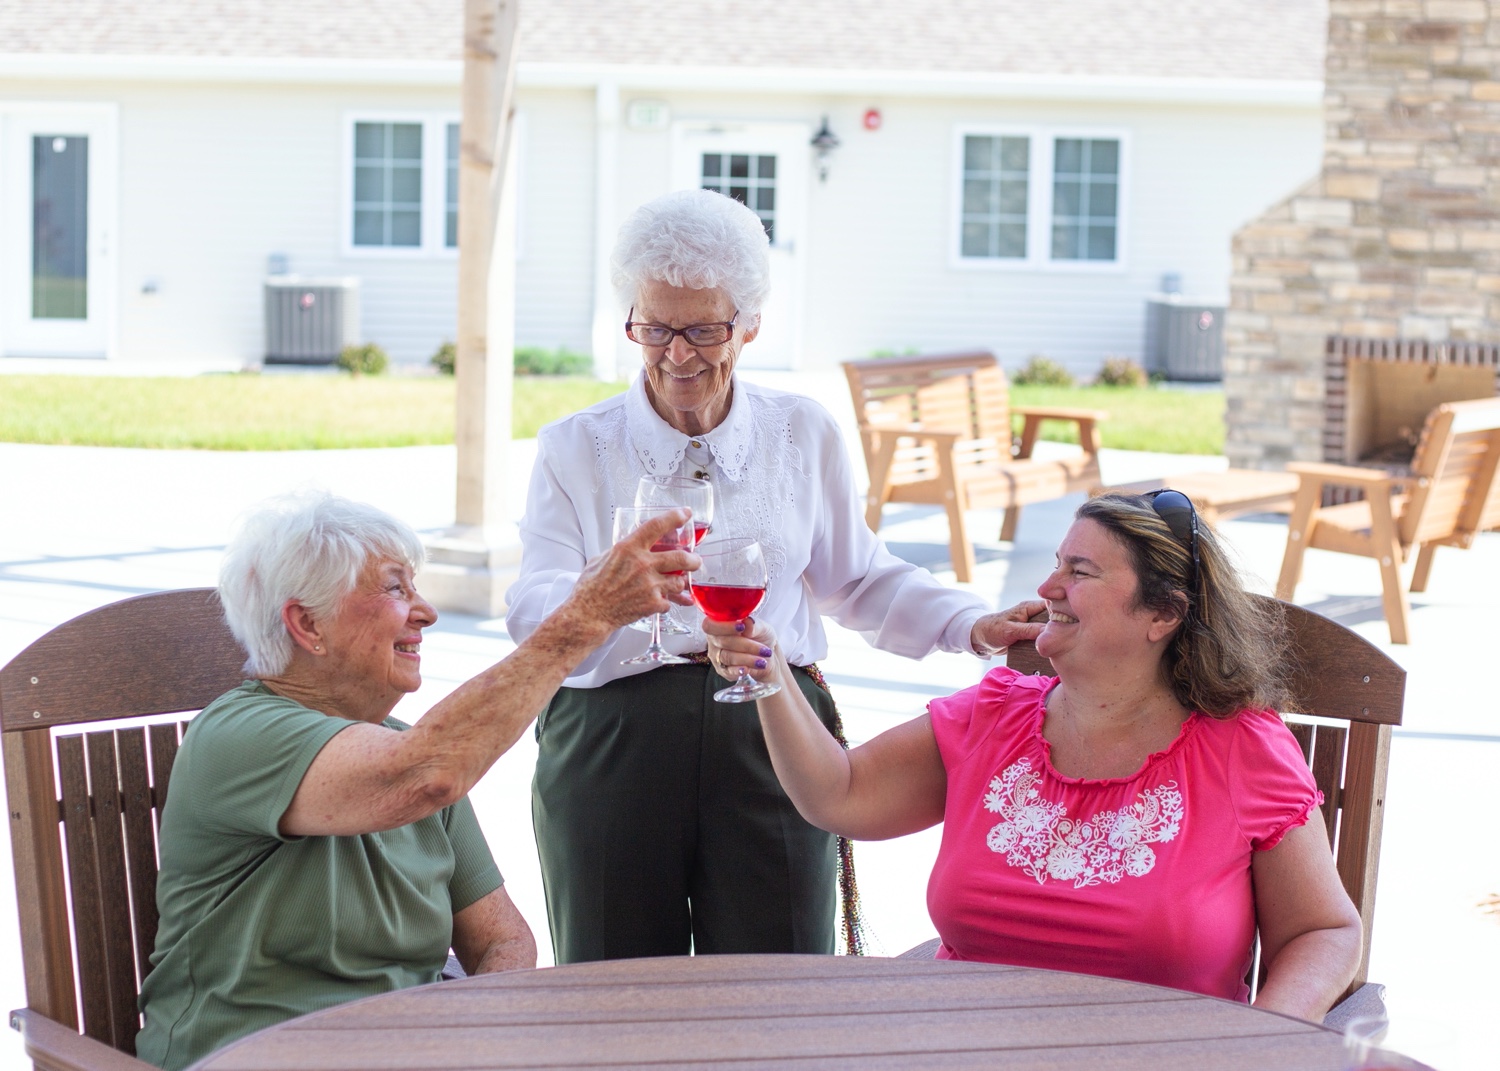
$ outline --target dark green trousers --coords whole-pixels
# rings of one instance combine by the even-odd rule
[[[659,955],[767,952],[828,954],[834,951],[837,861],[836,838],[803,821],[779,785],[770,762],[755,703],[716,704],[711,695],[728,684],[707,666],[677,664],[592,689],[561,689],[537,722],[539,753],[533,788],[533,818],[557,963]],[[833,700],[799,669],[796,682],[826,725],[834,724]]]

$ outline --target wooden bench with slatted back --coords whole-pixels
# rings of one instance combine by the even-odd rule
[[[1288,541],[1277,585],[1277,595],[1290,600],[1300,579],[1306,549],[1319,549],[1371,558],[1377,562],[1382,582],[1382,601],[1393,644],[1409,642],[1411,609],[1400,576],[1401,565],[1417,553],[1409,590],[1424,592],[1437,546],[1469,548],[1480,533],[1500,525],[1500,399],[1490,398],[1439,404],[1427,417],[1408,476],[1395,476],[1385,470],[1319,463],[1291,462],[1286,468],[1302,480],[1288,525]],[[1352,487],[1363,491],[1363,500],[1323,506],[1324,490],[1330,487]]]
[[[885,504],[906,502],[943,506],[948,514],[951,558],[957,580],[965,583],[973,577],[974,553],[966,534],[965,509],[1005,509],[1000,539],[1013,540],[1023,505],[1053,500],[1100,484],[1098,423],[1108,414],[1092,409],[1011,406],[1005,375],[992,352],[975,352],[845,362],[843,366],[849,383],[869,476],[866,521],[878,532]],[[1039,459],[1032,456],[1044,419],[1075,423],[1084,452],[1076,457]],[[1019,439],[1013,442],[1012,414],[1024,419]]]
[[[1292,707],[1282,715],[1302,748],[1317,785],[1324,796],[1323,815],[1341,881],[1359,912],[1363,928],[1363,952],[1357,973],[1345,996],[1350,1000],[1367,982],[1392,727],[1402,723],[1406,671],[1376,646],[1340,624],[1304,608],[1282,602],[1289,634]],[[1007,665],[1021,672],[1053,674],[1052,664],[1038,654],[1033,642],[1016,643],[1007,653]]]
[[[19,910],[27,1008],[11,1015],[38,1067],[147,1067],[129,1058],[140,1026],[137,999],[154,948],[158,919],[155,895],[159,817],[184,723],[162,717],[197,710],[241,681],[245,654],[229,632],[213,588],[163,592],[127,599],[79,616],[44,635],[0,670],[0,728]],[[89,723],[135,721],[82,733],[58,731]]]

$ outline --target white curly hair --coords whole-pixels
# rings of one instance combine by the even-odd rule
[[[296,599],[318,619],[334,615],[353,590],[366,563],[374,556],[405,562],[415,571],[426,556],[419,538],[408,525],[376,508],[322,491],[304,491],[270,499],[243,517],[221,564],[218,590],[228,625],[249,656],[244,668],[250,678],[274,677],[285,671],[292,657],[292,641],[280,616],[286,601]]]
[[[741,326],[755,326],[770,289],[769,239],[758,216],[741,202],[709,189],[691,189],[665,194],[635,209],[621,227],[611,259],[611,277],[622,311],[636,303],[643,283],[657,280],[678,287],[724,290],[739,312]]]

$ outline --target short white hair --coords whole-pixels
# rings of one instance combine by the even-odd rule
[[[651,280],[692,289],[721,289],[731,298],[745,326],[755,326],[770,290],[769,240],[760,218],[741,202],[709,189],[691,189],[665,194],[637,208],[621,227],[611,259],[611,276],[622,310],[637,303],[643,284]]]
[[[334,616],[355,587],[359,576],[371,557],[404,561],[415,571],[424,559],[422,543],[410,526],[374,507],[320,491],[304,491],[270,499],[243,517],[227,548],[220,572],[219,591],[229,629],[249,654],[243,671],[251,678],[275,677],[286,670],[294,647],[280,615],[288,600],[298,601],[318,619]]]

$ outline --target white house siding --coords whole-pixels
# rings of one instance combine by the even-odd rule
[[[594,285],[595,143],[594,93],[587,90],[519,89],[516,95],[520,138],[518,189],[520,214],[516,294],[516,343],[590,353]]]
[[[456,112],[456,93],[411,88],[115,83],[106,93],[93,84],[49,84],[40,99],[117,102],[119,117],[117,360],[170,368],[241,367],[264,356],[262,284],[270,254],[285,253],[294,273],[361,278],[362,335],[385,346],[397,360],[424,360],[453,328],[456,261],[452,254],[342,255],[340,234],[345,202],[344,124],[350,112]],[[0,99],[18,100],[23,94],[0,83]],[[142,292],[148,280],[156,283],[156,293]]]
[[[818,367],[883,350],[988,347],[1012,368],[1038,352],[1064,362],[1080,375],[1092,375],[1106,355],[1141,357],[1146,296],[1158,290],[1163,272],[1178,272],[1186,292],[1222,302],[1227,295],[1230,233],[1318,170],[1323,120],[1317,106],[1213,106],[879,98],[858,99],[622,92],[622,108],[635,96],[666,100],[674,120],[801,121],[817,125],[825,114],[842,143],[830,158],[826,183],[811,177],[805,276],[802,366]],[[1079,271],[1067,267],[993,268],[955,265],[951,256],[958,184],[954,159],[955,130],[963,124],[1012,124],[1063,133],[1069,129],[1120,130],[1128,144],[1122,268]],[[625,130],[620,134],[620,211],[668,188],[666,135]],[[866,132],[860,120],[870,106],[882,112],[881,129]]]
[[[612,229],[626,212],[671,186],[671,139],[668,132],[631,130],[624,117],[632,99],[664,99],[674,120],[794,121],[815,126],[825,114],[843,143],[830,158],[826,184],[808,174],[808,221],[801,247],[805,277],[800,365],[813,368],[882,350],[990,347],[1012,368],[1032,353],[1048,354],[1087,376],[1110,354],[1141,355],[1145,301],[1167,271],[1178,272],[1188,293],[1221,300],[1227,290],[1230,233],[1317,170],[1323,134],[1316,105],[1211,105],[958,99],[939,97],[776,93],[773,86],[759,92],[697,92],[621,87]],[[457,87],[137,82],[0,83],[0,100],[43,99],[118,103],[120,182],[115,358],[189,369],[244,366],[264,354],[261,286],[269,254],[284,253],[297,274],[360,277],[363,338],[381,343],[399,361],[422,362],[454,331],[456,259],[450,252],[345,252],[345,125],[354,113],[457,114]],[[1078,128],[1120,130],[1128,144],[1122,269],[1085,272],[1057,268],[987,269],[954,264],[955,133],[964,124],[1010,124],[1059,131]],[[594,311],[596,135],[594,90],[537,85],[518,89],[521,227],[516,342],[590,351]],[[859,121],[866,107],[881,109],[882,129],[866,132]]]
[[[82,83],[48,83],[44,92],[0,83],[0,100],[112,102],[119,105],[118,274],[114,360],[166,370],[234,369],[259,361],[264,354],[262,285],[271,253],[285,254],[293,273],[314,276],[356,276],[360,281],[362,338],[382,344],[396,361],[423,362],[455,331],[456,256],[450,251],[346,252],[342,245],[346,190],[345,128],[352,115],[457,116],[457,88],[143,84],[100,86]],[[522,240],[518,279],[518,343],[588,349],[592,305],[593,93],[574,90],[524,94],[519,105],[536,118],[522,123]]]

